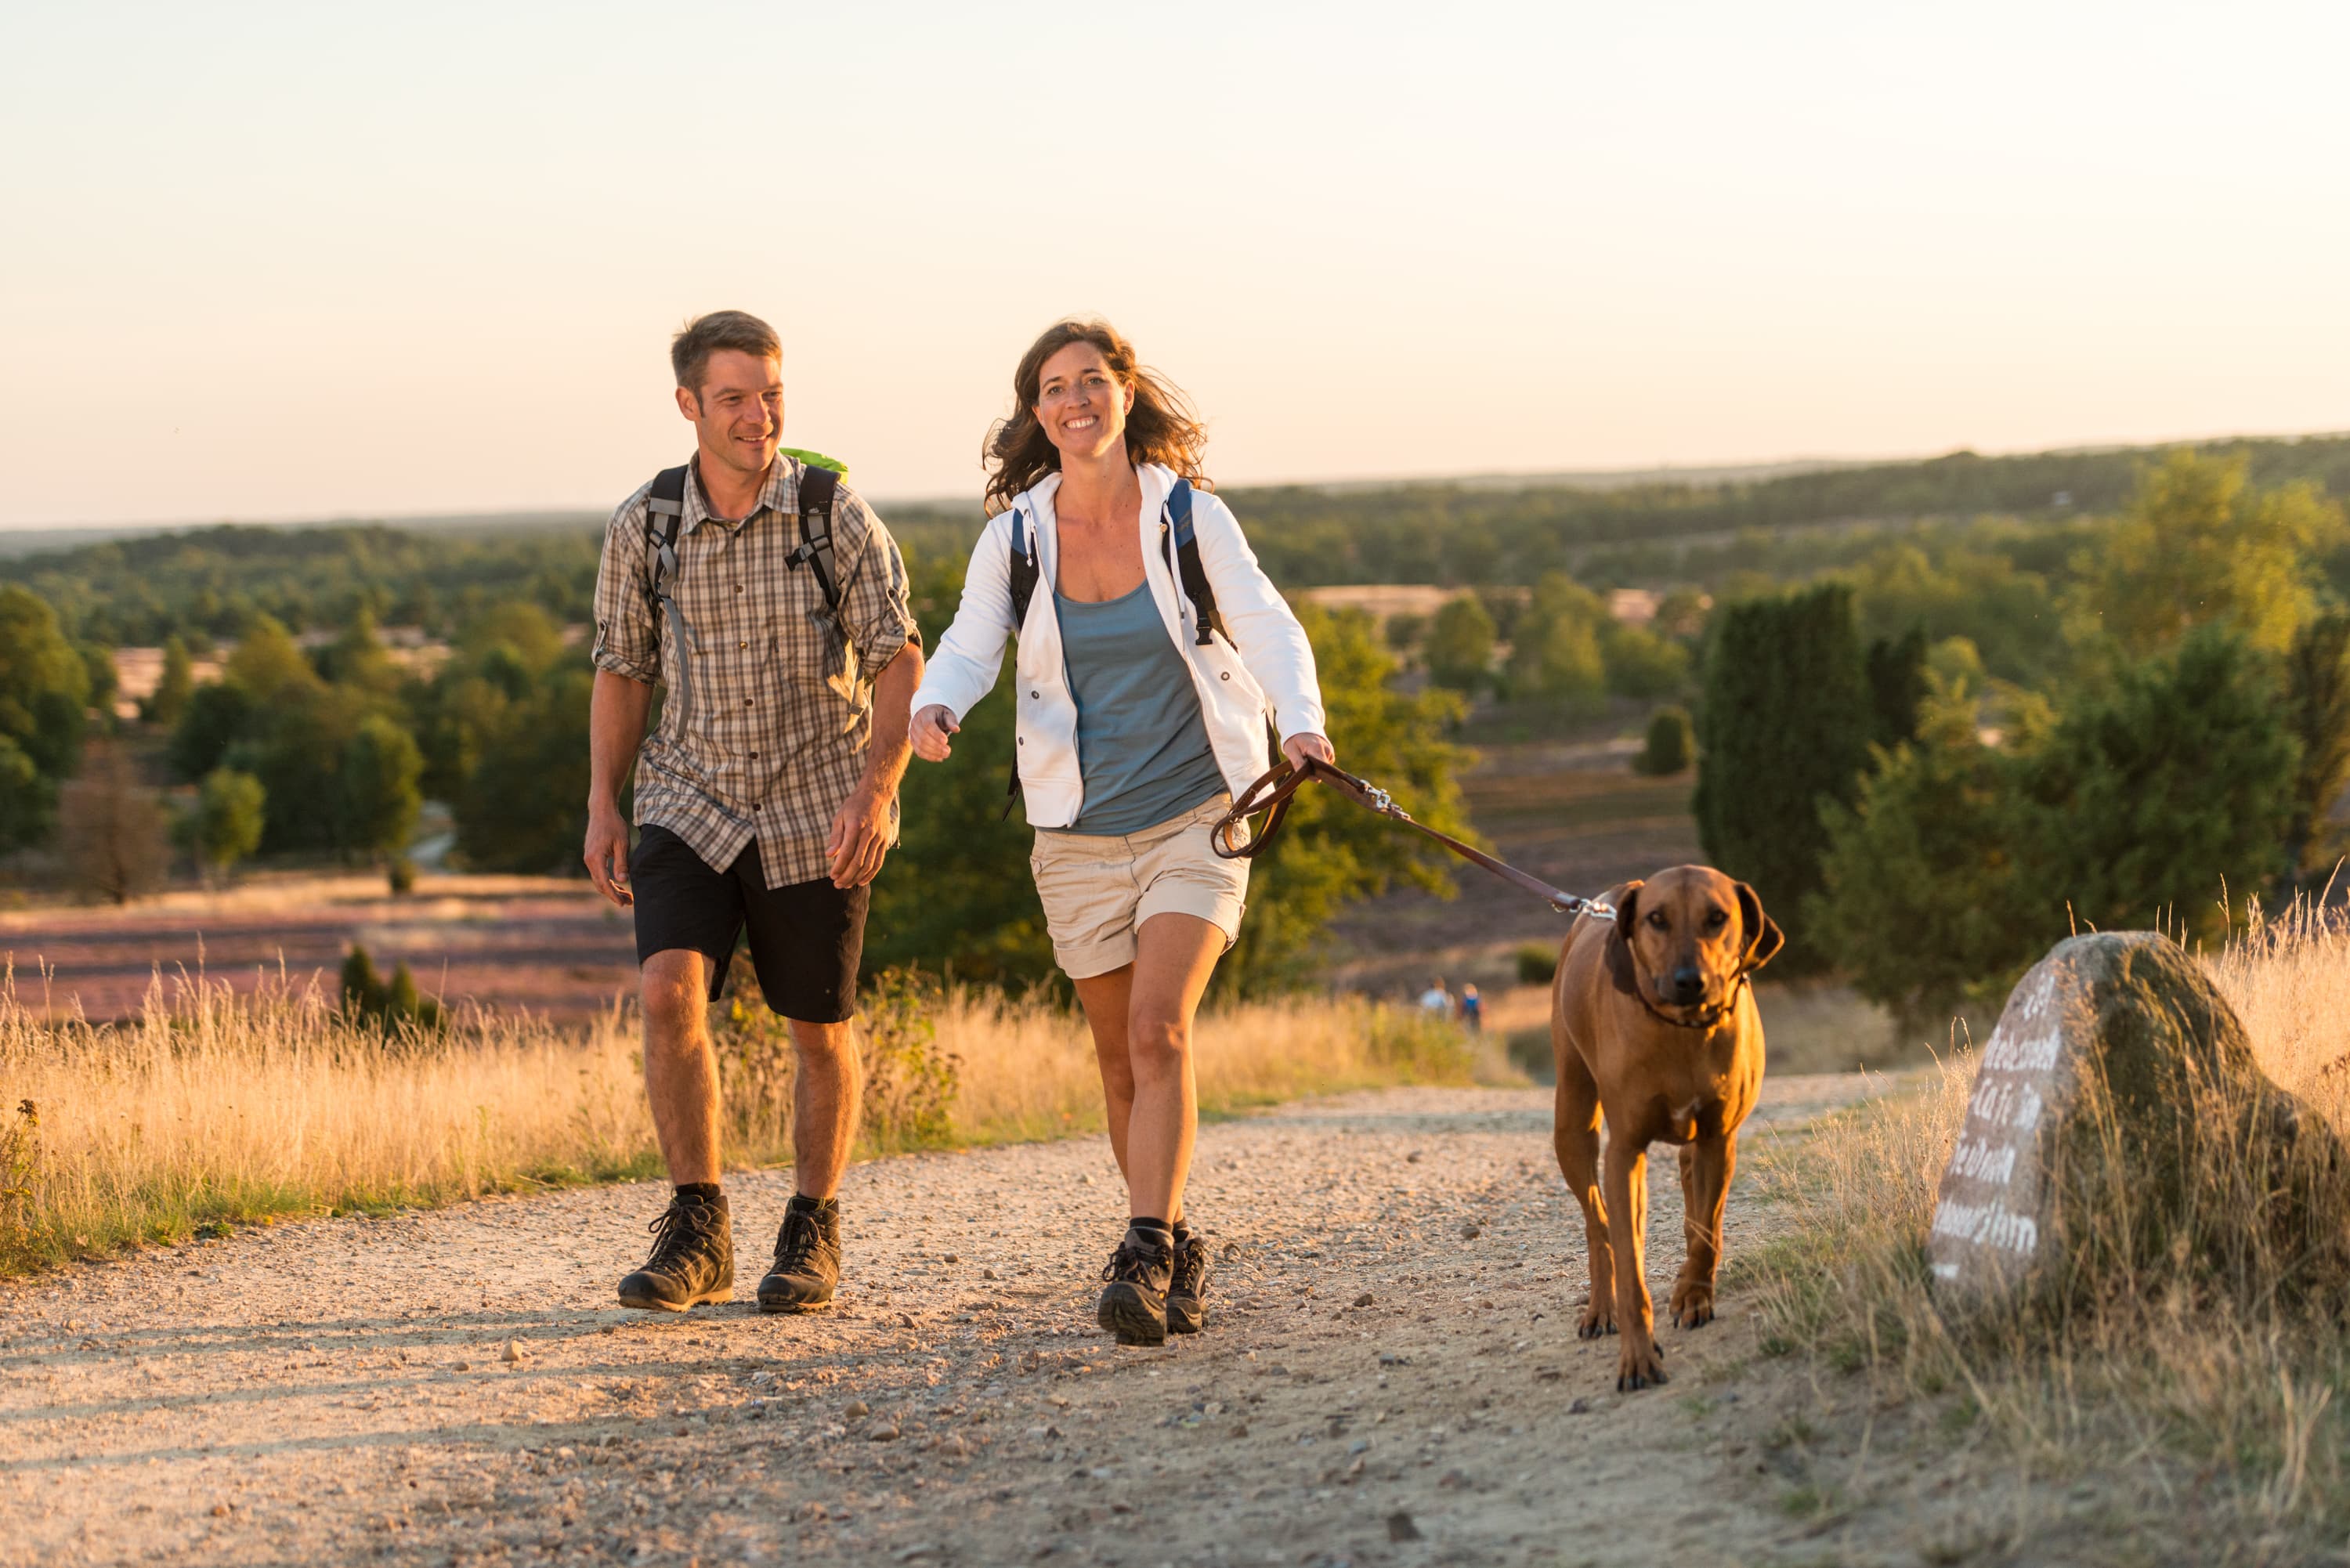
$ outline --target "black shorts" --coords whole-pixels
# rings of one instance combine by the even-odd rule
[[[710,1000],[722,995],[732,955],[747,925],[749,950],[766,1005],[787,1019],[823,1023],[846,1022],[853,1013],[870,887],[838,889],[827,877],[767,888],[755,838],[724,872],[712,869],[677,834],[658,825],[644,827],[629,864],[639,965],[659,951],[688,949],[710,960]]]

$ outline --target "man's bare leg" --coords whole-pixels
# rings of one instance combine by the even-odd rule
[[[697,951],[670,949],[653,955],[642,967],[640,983],[644,1024],[644,1070],[649,1100],[658,1139],[671,1181],[678,1184],[715,1183],[720,1179],[720,1097],[715,1055],[706,1023],[708,959]]]
[[[769,1312],[802,1312],[829,1303],[839,1275],[840,1248],[837,1192],[856,1140],[863,1090],[861,1058],[851,1023],[822,1023],[794,1019],[788,1022],[795,1053],[793,1121],[795,1188],[778,1238],[775,1262],[757,1289],[761,1308]]]
[[[790,1019],[789,1027],[795,1048],[793,1127],[795,1191],[819,1201],[835,1198],[857,1137],[864,1083],[860,1057],[851,1023],[819,1023]]]
[[[706,1024],[707,958],[688,950],[666,950],[650,957],[641,969],[645,1080],[658,1141],[678,1195],[655,1226],[654,1250],[645,1267],[625,1277],[619,1287],[623,1305],[681,1312],[697,1304],[731,1299],[733,1284],[731,1219],[719,1190],[721,1144],[717,1067]]]

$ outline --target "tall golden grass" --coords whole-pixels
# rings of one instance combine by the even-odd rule
[[[12,975],[0,981],[0,1274],[269,1216],[449,1202],[484,1193],[653,1174],[660,1166],[643,1095],[634,1012],[617,1006],[583,1031],[518,1014],[463,1012],[445,1033],[382,1033],[348,1020],[317,982],[281,981],[244,994],[203,977],[158,978],[139,1017],[123,1024],[56,1023],[18,1001]],[[1100,1126],[1099,1084],[1083,1023],[1043,1002],[958,989],[931,995],[916,1050],[932,1053],[945,1085],[943,1116],[910,1123],[887,1071],[868,1075],[868,1153],[920,1146],[1038,1138],[1091,1130]],[[1468,1082],[1470,1044],[1451,1028],[1357,1000],[1315,998],[1246,1004],[1202,1015],[1195,1043],[1201,1107],[1211,1114],[1305,1095],[1399,1082]],[[771,1100],[759,1107],[736,1059],[721,1053],[738,1166],[789,1158]]]
[[[1946,1399],[1948,1429],[1969,1428],[2022,1473],[2058,1480],[2100,1474],[2156,1501],[2192,1492],[2223,1521],[2301,1537],[2334,1531],[2350,1516],[2350,1427],[2333,1392],[2350,1373],[2350,1331],[2320,1260],[2350,1234],[2350,1169],[2320,1170],[2303,1240],[2272,1241],[2244,1199],[2249,1173],[2276,1170],[2233,1104],[2198,1105],[2198,1126],[2221,1130],[2194,1154],[2183,1211],[2199,1235],[2178,1235],[2165,1253],[2128,1235],[2147,1216],[2119,1201],[2085,1250],[2098,1261],[2061,1296],[2022,1298],[2009,1311],[1946,1316],[1930,1287],[1924,1250],[1940,1176],[1966,1113],[1975,1061],[1964,1050],[1939,1063],[1917,1091],[1842,1116],[1756,1161],[1762,1190],[1794,1212],[1794,1234],[1742,1268],[1762,1295],[1768,1352],[1798,1355],[1856,1381],[1842,1396],[1834,1377],[1814,1383],[1824,1401],[1875,1409],[1922,1397]],[[2254,919],[2204,966],[2246,1027],[2259,1066],[2341,1132],[2350,1130],[2350,929],[2304,907],[2276,919]]]

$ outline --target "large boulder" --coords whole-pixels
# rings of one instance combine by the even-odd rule
[[[2338,1278],[2344,1261],[2341,1141],[2312,1108],[2269,1080],[2255,1063],[2242,1026],[2192,956],[2154,932],[2080,936],[2062,942],[2015,987],[1980,1062],[1966,1118],[1942,1179],[1927,1250],[1937,1293],[1960,1307],[2053,1294],[2078,1302],[2183,1273],[2251,1294]]]

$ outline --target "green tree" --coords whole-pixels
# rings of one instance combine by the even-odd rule
[[[2293,792],[2293,812],[2286,835],[2287,877],[2322,880],[2334,867],[2333,846],[2322,836],[2328,812],[2350,784],[2350,614],[2336,610],[2308,623],[2296,635],[2286,661],[2286,724],[2301,748]]]
[[[1917,736],[1920,704],[1927,692],[1928,639],[1923,627],[1917,627],[1897,639],[1879,638],[1869,644],[1865,658],[1872,722],[1871,740],[1876,745],[1890,750]]]
[[[339,769],[342,805],[339,841],[344,850],[374,859],[397,855],[411,835],[423,801],[417,786],[423,766],[421,752],[409,733],[390,719],[378,715],[363,719],[345,746]]]
[[[1447,601],[1437,610],[1423,652],[1432,682],[1465,693],[1473,693],[1491,680],[1496,624],[1475,595],[1463,594]]]
[[[1321,951],[1329,922],[1346,904],[1407,884],[1448,896],[1452,889],[1451,862],[1443,849],[1318,787],[1298,793],[1280,836],[1252,865],[1249,915],[1238,942],[1219,969],[1216,984],[1226,992],[1261,993],[1300,983]],[[1357,610],[1335,614],[1308,603],[1298,615],[1314,648],[1331,740],[1342,767],[1387,789],[1418,821],[1457,836],[1471,836],[1456,777],[1468,754],[1443,738],[1461,714],[1458,697],[1440,690],[1407,697],[1389,683],[1396,667],[1373,635],[1370,618]]]
[[[142,703],[142,717],[149,722],[168,730],[176,727],[189,704],[193,688],[192,662],[186,642],[176,633],[165,639],[161,671],[156,688]]]
[[[592,674],[581,662],[553,672],[511,709],[496,732],[482,736],[475,766],[450,803],[456,826],[456,847],[468,866],[478,870],[569,873],[578,870],[585,834],[588,776],[588,717]]]
[[[224,680],[243,687],[256,701],[265,706],[306,693],[320,685],[320,679],[285,625],[268,615],[256,615],[224,665]]]
[[[869,967],[944,969],[960,980],[1009,987],[1034,983],[1054,973],[1053,955],[1027,861],[1035,836],[1008,794],[1015,733],[1008,656],[1005,679],[965,716],[945,764],[917,763],[901,794],[901,839],[875,884],[868,925],[867,950]],[[951,616],[953,594],[918,574],[917,617],[931,625],[924,601]]]
[[[2003,992],[2064,928],[2051,929],[2043,901],[2031,897],[2028,824],[2017,759],[1980,743],[1976,702],[1960,697],[1932,709],[1914,743],[1900,745],[1863,778],[1850,807],[1830,801],[1822,809],[1828,839],[1821,867],[1822,888],[1808,899],[1804,927],[1863,995],[1892,1011],[1908,1032],[1929,1025],[1954,1009]]]
[[[1536,698],[1582,709],[1596,705],[1606,688],[1606,670],[1598,633],[1607,619],[1605,605],[1597,596],[1562,573],[1552,572],[1537,582],[1528,607],[1517,622],[1509,669],[1513,697]]]
[[[1821,815],[1824,803],[1850,803],[1868,758],[1869,707],[1848,587],[1833,582],[1791,597],[1738,602],[1717,614],[1706,674],[1694,809],[1704,850],[1718,867],[1753,885],[1789,938],[1783,964],[1816,967],[1826,956],[1810,942],[1802,926],[1805,901],[1818,888],[1827,835]]]
[[[2037,812],[2033,888],[2049,924],[2067,908],[2081,926],[2116,930],[2166,923],[2172,929],[2208,936],[2223,930],[2230,915],[2222,896],[2237,903],[2265,888],[2282,867],[2299,748],[2288,729],[2274,674],[2241,634],[2216,626],[2191,632],[2175,651],[2123,670],[2111,687],[2067,711],[2033,758],[2024,784]]]
[[[191,692],[174,728],[167,753],[172,775],[182,782],[197,782],[217,768],[233,745],[254,737],[263,719],[264,710],[246,688],[230,680],[205,683]]]
[[[255,851],[263,840],[266,794],[260,781],[250,774],[221,767],[204,777],[193,806],[187,815],[185,836],[192,854],[211,877],[218,877]]]
[[[1641,700],[1653,700],[1682,696],[1687,686],[1692,659],[1687,647],[1643,627],[1630,626],[1610,619],[1602,623],[1598,639],[1607,691],[1617,695]]]
[[[2345,530],[2341,507],[2305,483],[2264,491],[2249,486],[2247,460],[2210,458],[2181,448],[2147,472],[2129,508],[2092,550],[2083,552],[2073,564],[2079,583],[2066,603],[2076,634],[2108,639],[2129,657],[2142,657],[2169,646],[2194,627],[2214,624],[2233,628],[2257,649],[2282,654],[2314,608],[2319,554],[2340,544]]]
[[[120,678],[111,649],[99,642],[86,640],[76,644],[76,653],[83,662],[86,677],[85,706],[99,716],[101,723],[110,731],[115,723],[114,703],[120,689]]]
[[[0,856],[46,840],[54,824],[55,796],[54,787],[43,778],[30,756],[11,738],[0,734]]]
[[[334,641],[321,651],[319,665],[321,675],[333,684],[353,687],[379,696],[389,696],[399,688],[401,673],[382,644],[374,615],[364,605],[355,611]]]
[[[57,783],[72,772],[79,753],[88,700],[88,670],[73,644],[64,636],[55,612],[42,599],[20,587],[0,585],[0,737],[10,741],[30,761],[52,796]]]

